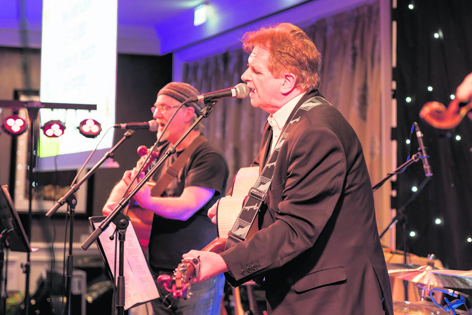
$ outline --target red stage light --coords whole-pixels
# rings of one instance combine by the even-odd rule
[[[57,120],[53,120],[46,122],[42,127],[43,133],[46,137],[55,138],[59,137],[63,135],[66,128],[64,124],[61,121]]]
[[[17,115],[13,115],[8,117],[4,120],[2,127],[5,132],[13,136],[17,136],[22,134],[26,131],[28,126],[25,120]]]
[[[100,133],[102,129],[100,123],[93,119],[85,119],[80,123],[79,130],[82,135],[88,138],[93,138],[97,137]]]

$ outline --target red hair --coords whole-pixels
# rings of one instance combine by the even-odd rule
[[[297,77],[296,87],[305,91],[309,91],[319,87],[320,83],[319,72],[321,65],[321,56],[314,44],[304,32],[296,26],[288,23],[281,23],[274,27],[262,28],[257,31],[245,33],[243,37],[243,47],[246,52],[251,52],[256,45],[268,50],[270,54],[269,61],[269,69],[274,77],[279,78],[286,72],[292,73]]]

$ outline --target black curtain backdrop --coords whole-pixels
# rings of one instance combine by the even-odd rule
[[[433,174],[432,178],[418,196],[406,209],[407,219],[406,229],[407,241],[407,251],[420,256],[435,254],[443,263],[447,269],[472,270],[472,242],[467,240],[472,237],[472,121],[466,116],[458,126],[452,130],[437,130],[420,119],[419,113],[424,104],[430,101],[436,101],[448,106],[457,87],[468,73],[472,72],[472,0],[430,0],[424,1],[398,0],[397,9],[393,11],[393,19],[397,21],[397,66],[393,71],[393,78],[396,83],[395,97],[397,101],[397,129],[392,133],[398,144],[397,157],[398,166],[406,161],[409,147],[406,142],[409,137],[412,124],[417,121],[424,136],[424,142],[427,147]],[[412,196],[412,186],[418,186],[426,178],[420,161],[411,166],[402,174],[397,176],[395,187],[398,195],[394,200],[394,207],[398,209]],[[397,223],[397,249],[404,249],[402,242],[403,233],[402,226]],[[417,152],[418,144],[413,133],[410,155]],[[415,232],[416,236],[410,236],[411,231]],[[440,224],[435,223],[437,219],[441,220]],[[405,101],[410,96],[411,102]],[[430,85],[432,91],[427,90]]]

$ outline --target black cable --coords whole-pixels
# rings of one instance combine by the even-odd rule
[[[105,137],[106,135],[113,127],[109,127],[111,128],[108,128],[99,141],[94,149],[92,150],[87,159],[83,164],[81,168],[77,173],[76,177],[73,180],[70,186],[72,187],[76,182],[80,174],[86,166],[89,161],[98,148],[98,147]]]

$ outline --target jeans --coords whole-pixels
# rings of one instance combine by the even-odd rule
[[[224,275],[220,275],[199,284],[192,284],[190,290],[193,295],[186,300],[182,299],[178,299],[174,300],[170,294],[166,299],[167,293],[162,292],[159,287],[160,298],[151,301],[153,311],[153,315],[186,315],[190,314],[197,315],[219,315],[222,296],[225,282]],[[172,271],[159,271],[154,273],[157,279],[158,275],[167,274],[172,275]]]

